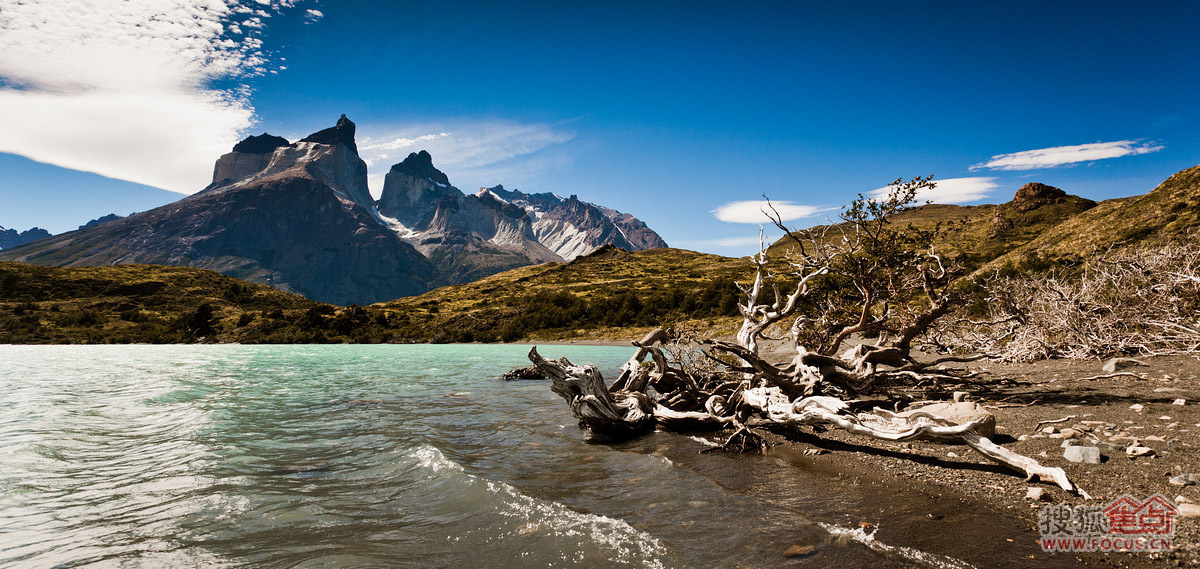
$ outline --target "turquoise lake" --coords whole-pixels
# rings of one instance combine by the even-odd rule
[[[756,455],[698,454],[718,437],[658,433],[617,445],[591,444],[545,381],[501,382],[497,375],[527,363],[528,346],[490,345],[136,346],[0,346],[0,567],[830,567],[971,567],[963,558],[993,553],[953,543],[963,536],[948,536],[937,554],[901,543],[883,543],[855,527],[860,519],[888,525],[933,510],[985,533],[989,513],[960,512],[931,498],[920,504],[887,488],[857,487],[782,450]],[[630,347],[540,346],[543,356],[596,364],[609,379],[631,354]],[[806,558],[786,560],[780,553],[791,544],[815,544],[817,553]],[[1022,565],[1015,552],[1005,565]]]

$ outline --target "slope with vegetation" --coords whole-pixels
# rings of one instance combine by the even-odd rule
[[[568,263],[553,263],[516,269],[470,284],[441,288],[423,295],[370,306],[335,306],[202,269],[152,265],[123,265],[103,267],[54,268],[18,263],[0,263],[0,343],[176,343],[201,342],[286,343],[483,342],[626,336],[615,328],[659,326],[697,319],[710,326],[736,315],[734,278],[741,278],[750,268],[739,260],[681,250],[662,249],[633,253],[607,247]]]

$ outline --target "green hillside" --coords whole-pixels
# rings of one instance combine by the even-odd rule
[[[632,253],[607,247],[573,261],[519,268],[468,284],[441,288],[423,295],[365,307],[330,305],[207,270],[157,265],[126,265],[74,268],[54,268],[18,263],[0,263],[0,343],[158,343],[225,342],[255,343],[396,342],[482,342],[584,338],[632,338],[631,329],[692,321],[705,328],[731,323],[736,311],[736,288],[731,279],[750,277],[747,261],[668,248]]]
[[[434,341],[515,341],[524,339],[633,338],[636,329],[690,321],[703,328],[730,326],[736,313],[737,290],[733,280],[747,281],[753,274],[749,261],[677,249],[665,248],[631,253],[607,246],[567,263],[551,263],[515,269],[471,283],[440,288],[420,296],[403,298],[379,306],[405,315],[413,325],[428,328]]]

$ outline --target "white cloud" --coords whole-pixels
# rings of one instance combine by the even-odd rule
[[[927,201],[944,204],[958,204],[976,201],[989,196],[991,191],[998,186],[994,177],[965,177],[963,178],[953,178],[933,181],[935,187],[919,191],[916,197],[919,203]],[[869,196],[875,198],[883,198],[892,190],[892,186],[875,189],[869,192]]]
[[[306,22],[310,23],[315,22],[319,20],[325,16],[322,11],[314,9],[307,9],[305,16]]]
[[[1048,168],[1117,157],[1145,154],[1162,150],[1164,146],[1149,142],[1142,142],[1135,140],[1122,140],[1111,142],[1103,142],[1070,146],[1063,146],[1023,151],[1009,154],[995,155],[987,162],[970,166],[971,170],[987,169],[1002,170],[1026,170]]]
[[[771,220],[765,212],[769,211],[767,201],[763,200],[729,202],[712,211],[718,220],[733,223],[770,224]],[[789,201],[771,201],[770,204],[778,213],[782,221],[788,221],[813,216],[817,214],[835,209],[796,204]]]
[[[359,154],[374,170],[369,174],[369,184],[377,196],[382,187],[383,178],[391,165],[399,162],[411,152],[426,150],[433,156],[435,166],[446,173],[456,186],[469,188],[463,183],[520,185],[529,180],[534,172],[545,170],[563,164],[562,157],[546,156],[544,151],[575,138],[574,133],[563,129],[558,125],[539,123],[528,124],[495,120],[481,120],[429,125],[415,125],[383,128],[367,126],[359,130]]]
[[[21,0],[0,0],[0,76],[6,80],[0,91],[0,150],[48,163],[186,193],[198,191],[210,181],[212,160],[227,151],[252,124],[253,110],[245,100],[246,90],[218,91],[208,87],[214,80],[247,78],[264,73],[269,62],[259,35],[264,19],[295,2],[252,1],[271,6],[271,12],[216,0],[163,0],[132,2],[113,0],[28,2]]]

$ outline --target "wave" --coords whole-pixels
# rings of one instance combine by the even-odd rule
[[[818,522],[820,526],[836,538],[848,539],[862,544],[875,551],[903,558],[913,562],[937,569],[977,569],[972,565],[958,559],[928,552],[913,548],[886,544],[875,539],[874,535],[877,530],[868,533],[863,527],[853,529],[829,523]]]
[[[669,551],[659,540],[619,519],[572,510],[563,504],[526,495],[508,484],[468,474],[461,465],[449,459],[435,446],[422,444],[406,453],[404,459],[423,471],[427,482],[438,481],[441,492],[449,491],[459,494],[434,497],[445,504],[428,504],[436,511],[448,506],[473,510],[468,518],[462,519],[468,527],[459,527],[455,540],[464,546],[482,542],[493,548],[502,547],[496,554],[520,559],[523,564],[546,560],[547,566],[626,566],[665,569],[668,565]],[[450,512],[429,512],[438,518]],[[450,478],[454,485],[444,484]]]

